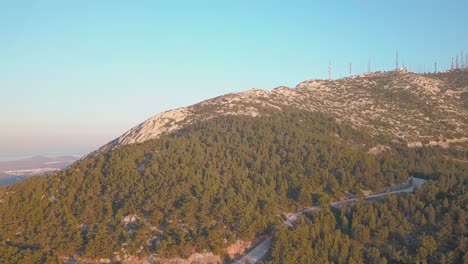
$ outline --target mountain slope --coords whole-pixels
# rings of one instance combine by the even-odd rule
[[[373,144],[370,137],[343,124],[338,124],[328,117],[316,113],[291,111],[283,111],[266,117],[247,118],[240,116],[220,117],[198,123],[172,134],[140,144],[125,145],[75,164],[69,169],[47,177],[36,177],[10,187],[0,203],[1,240],[9,240],[16,245],[28,245],[43,249],[51,249],[58,254],[76,254],[80,256],[114,258],[113,252],[117,252],[118,256],[148,254],[154,251],[161,256],[189,256],[193,252],[209,251],[222,255],[226,247],[237,240],[253,240],[255,234],[268,231],[274,223],[280,220],[278,216],[284,210],[291,211],[329,197],[340,197],[349,191],[354,193],[362,189],[380,190],[385,185],[406,180],[408,176],[402,164],[390,156],[375,157],[365,151],[366,143]]]
[[[49,176],[34,177],[0,192],[0,256],[8,256],[0,261],[10,262],[15,258],[25,262],[47,262],[52,259],[74,258],[86,262],[104,260],[127,261],[136,256],[162,260],[175,257],[193,258],[196,253],[210,252],[218,256],[213,261],[228,260],[227,248],[238,242],[251,241],[258,235],[271,234],[283,213],[368,191],[380,191],[383,187],[406,181],[411,174],[433,179],[447,173],[460,175],[468,170],[464,156],[468,143],[454,141],[450,148],[409,148],[408,143],[425,140],[463,139],[466,134],[466,109],[464,103],[467,73],[461,72],[423,76],[410,73],[391,72],[334,81],[305,81],[293,89],[281,87],[271,91],[254,90],[217,97],[189,107],[169,111],[151,118],[67,169]],[[371,151],[377,145],[388,151]],[[452,110],[458,112],[449,117]]]
[[[440,144],[447,140],[458,141],[468,141],[468,71],[461,71],[423,75],[401,71],[375,73],[332,81],[313,80],[301,82],[296,88],[279,87],[270,91],[254,89],[245,92],[229,94],[211,99],[191,106],[168,111],[152,117],[103,147],[99,151],[104,151],[119,145],[140,143],[180,129],[186,126],[202,120],[208,120],[217,116],[239,115],[252,117],[267,115],[272,112],[292,107],[302,110],[317,111],[330,114],[338,120],[348,122],[356,128],[366,129],[373,136],[386,136],[415,146],[423,144]]]

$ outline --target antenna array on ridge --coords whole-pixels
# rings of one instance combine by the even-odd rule
[[[461,51],[460,54],[451,57],[451,62],[450,69],[444,68],[440,71],[454,71],[460,69],[464,69],[468,70],[468,52]],[[400,58],[398,49],[395,54],[395,70],[400,71],[409,71],[405,63],[405,58],[402,59],[402,65],[400,69]],[[430,64],[426,64],[422,63],[424,64],[420,64],[417,72],[421,72],[426,73],[431,72],[430,68]],[[333,80],[332,70],[332,66],[331,61],[329,61],[328,68],[328,80]],[[435,60],[433,65],[434,69],[433,73],[438,73],[440,69],[437,60]],[[369,55],[367,66],[367,73],[371,73],[371,58]],[[352,62],[349,62],[349,77],[353,77],[353,66]],[[340,71],[340,78],[342,77],[342,73]]]

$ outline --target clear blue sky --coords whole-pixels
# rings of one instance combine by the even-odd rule
[[[394,58],[396,49],[413,71],[432,69],[434,60],[438,60],[439,68],[447,67],[452,56],[468,50],[468,1],[462,1],[209,1],[14,1],[0,0],[0,159],[14,155],[83,153],[101,145],[158,112],[195,103],[201,100],[229,92],[245,90],[253,87],[270,89],[280,85],[294,86],[305,79],[326,78],[328,61],[333,63],[334,77],[347,76],[348,62],[352,62],[356,73],[364,71],[370,56],[373,69],[386,70],[394,67]]]

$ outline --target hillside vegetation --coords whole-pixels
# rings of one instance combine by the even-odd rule
[[[276,233],[270,258],[267,263],[369,263],[468,263],[467,216],[468,206],[468,180],[465,166],[463,171],[456,173],[456,170],[449,174],[438,175],[433,182],[427,184],[413,194],[398,197],[390,196],[378,202],[372,203],[359,202],[356,206],[343,207],[339,209],[328,210],[311,214],[302,218],[293,229],[280,228]]]
[[[274,234],[273,247],[267,263],[306,263],[304,255],[317,262],[396,263],[456,263],[466,258],[466,220],[461,212],[466,212],[466,197],[468,134],[467,110],[468,72],[462,71],[423,75],[395,71],[330,81],[311,80],[303,82],[293,89],[282,87],[267,91],[257,89],[217,97],[192,106],[169,111],[156,115],[64,170],[49,176],[35,177],[0,190],[0,263],[53,263],[69,258],[84,262],[115,261],[129,262],[133,256],[161,261],[176,257],[187,258],[195,253],[215,254],[217,259],[212,262],[229,261],[227,248],[239,241],[250,242],[263,234]],[[282,227],[283,215],[313,205],[328,207],[329,202],[370,191],[379,192],[385,187],[406,182],[412,175],[434,180],[415,193],[370,204],[360,203],[356,206],[310,215],[289,230]]]
[[[187,256],[194,252],[211,251],[222,255],[226,246],[238,239],[252,240],[257,233],[266,232],[281,219],[279,215],[284,211],[292,211],[304,206],[342,197],[347,192],[356,193],[363,189],[380,190],[383,186],[406,180],[408,175],[402,163],[389,154],[376,157],[362,150],[374,141],[365,134],[343,124],[338,124],[328,117],[317,113],[285,111],[262,118],[226,117],[199,123],[173,134],[141,144],[127,145],[74,164],[71,168],[48,177],[36,177],[11,186],[0,204],[0,241],[8,241],[6,245],[47,252],[51,251],[56,255],[78,255],[91,257],[114,258],[115,254],[146,255],[153,251],[164,256]]]

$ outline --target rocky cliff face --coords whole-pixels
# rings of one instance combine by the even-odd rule
[[[399,71],[374,73],[331,81],[317,80],[307,80],[292,88],[281,86],[270,91],[258,89],[252,89],[244,92],[228,94],[207,100],[191,106],[168,111],[155,115],[104,146],[99,151],[105,151],[120,145],[139,143],[158,137],[162,134],[174,132],[198,121],[207,120],[220,115],[242,115],[254,117],[267,115],[273,111],[280,111],[286,108],[295,108],[307,111],[317,111],[327,113],[341,122],[350,122],[354,127],[365,129],[373,136],[386,136],[413,146],[436,143],[440,145],[452,141],[468,141],[468,71],[459,71],[424,75]]]

